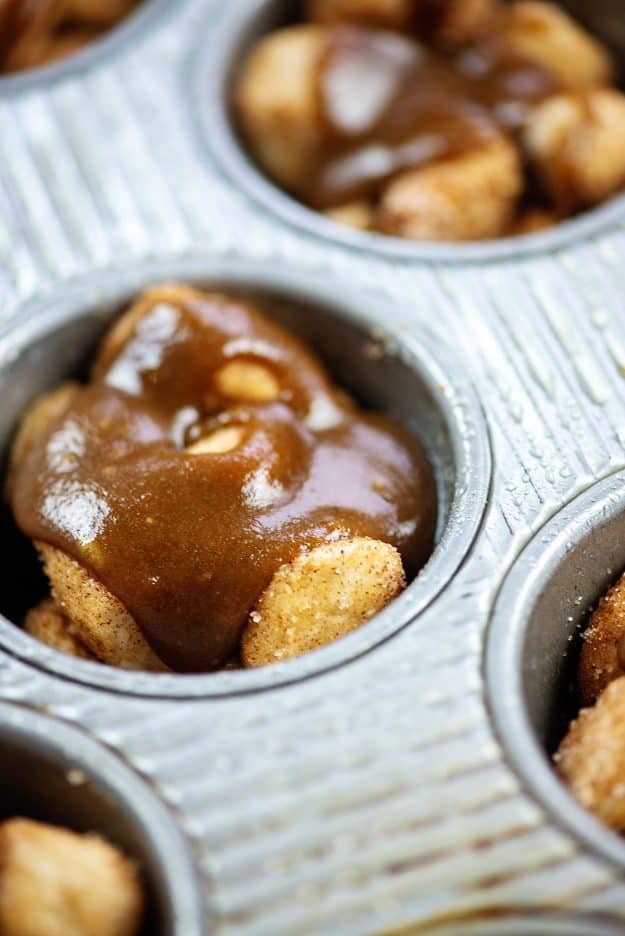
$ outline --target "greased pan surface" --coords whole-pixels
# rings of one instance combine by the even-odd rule
[[[413,347],[427,373],[437,367],[464,391],[440,404],[449,426],[474,425],[459,441],[458,463],[473,465],[476,445],[482,459],[463,495],[473,504],[453,577],[444,573],[419,612],[399,628],[374,621],[357,636],[358,652],[330,647],[326,664],[303,660],[297,677],[262,675],[243,690],[247,674],[221,674],[186,692],[120,687],[108,671],[97,677],[72,673],[2,625],[0,692],[4,700],[46,710],[116,750],[165,803],[195,855],[209,931],[232,934],[538,931],[611,933],[625,921],[623,872],[548,805],[501,743],[494,722],[504,698],[486,690],[482,668],[487,626],[505,575],[534,533],[575,496],[625,466],[625,418],[622,202],[606,207],[600,226],[581,221],[573,238],[534,239],[532,253],[513,247],[389,251],[374,244],[358,251],[304,225],[287,223],[223,172],[198,134],[197,61],[209,56],[220,16],[247,14],[253,4],[187,0],[124,44],[49,83],[34,78],[19,92],[6,85],[0,100],[0,303],[4,373],[20,374],[2,410],[3,433],[37,384],[47,385],[83,352],[113,303],[146,282],[183,274],[198,281],[229,280],[236,264],[278,284],[315,283],[310,293],[367,319]],[[73,323],[53,353],[34,349],[57,318]],[[484,430],[489,434],[493,468],[489,485]],[[9,569],[13,553],[3,545],[5,566]],[[486,426],[476,416],[476,397]]]

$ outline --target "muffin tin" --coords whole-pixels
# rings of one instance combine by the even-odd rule
[[[193,677],[133,675],[66,659],[30,640],[10,623],[36,595],[37,577],[29,579],[27,599],[16,588],[22,557],[4,523],[0,604],[0,697],[26,720],[45,708],[54,726],[89,745],[89,761],[130,823],[129,846],[153,861],[157,894],[173,894],[190,914],[202,903],[204,930],[223,934],[504,933],[612,934],[625,924],[624,844],[581,812],[551,772],[545,754],[552,705],[570,633],[605,585],[625,566],[619,470],[625,469],[624,198],[548,233],[495,244],[414,246],[340,231],[287,201],[248,166],[228,125],[222,92],[246,22],[283,15],[289,6],[256,0],[184,0],[162,17],[160,0],[151,0],[123,43],[115,38],[60,67],[53,83],[43,73],[0,81],[0,428],[3,448],[27,400],[79,366],[115,309],[147,283],[172,278],[251,289],[292,301],[290,322],[325,353],[336,376],[362,396],[419,426],[436,461],[445,519],[431,564],[398,603],[344,641],[280,667]],[[144,804],[152,833],[183,838],[197,877],[176,875],[134,815]],[[79,793],[73,788],[62,799],[70,824]],[[361,351],[371,340],[383,350],[377,363]],[[118,768],[137,792],[129,806]],[[194,934],[180,916],[171,931],[181,936]]]

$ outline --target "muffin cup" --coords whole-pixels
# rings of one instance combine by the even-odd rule
[[[13,94],[33,89],[38,86],[48,88],[55,83],[78,74],[111,58],[124,49],[125,45],[142,39],[147,32],[158,22],[163,15],[172,11],[172,4],[167,0],[143,0],[136,10],[98,39],[84,48],[60,60],[19,72],[0,75],[0,96]]]
[[[621,471],[590,488],[566,506],[533,539],[515,563],[500,592],[492,618],[487,646],[486,669],[489,703],[497,731],[515,769],[546,810],[584,846],[625,869],[625,840],[594,819],[574,798],[559,779],[551,763],[551,756],[577,711],[576,670],[580,635],[595,604],[625,568],[625,471]]]
[[[146,891],[148,912],[140,936],[202,936],[205,932],[203,902],[191,855],[171,816],[147,786],[115,756],[80,732],[56,720],[14,705],[0,703],[0,821],[14,817],[25,817],[69,828],[80,833],[96,833],[118,847],[138,864]]]
[[[205,31],[199,36],[187,76],[188,96],[197,133],[223,173],[261,205],[284,221],[321,239],[332,241],[343,247],[363,250],[401,259],[452,262],[483,262],[551,251],[579,239],[587,239],[625,218],[625,194],[617,196],[598,207],[543,232],[478,242],[448,243],[419,242],[352,229],[331,220],[302,204],[270,180],[254,162],[236,128],[230,103],[233,85],[244,58],[259,38],[282,25],[296,20],[300,5],[291,0],[249,0],[245,3],[225,3],[221,18],[217,23],[207,20]],[[625,61],[625,28],[620,25],[615,35],[614,20],[621,21],[614,11],[617,0],[597,6],[591,15],[591,24],[597,35],[611,45],[616,37],[619,56]],[[583,13],[581,0],[570,4],[581,19]]]
[[[611,925],[606,922],[586,920],[580,917],[573,918],[567,914],[554,912],[546,915],[538,915],[534,918],[521,921],[517,919],[506,919],[503,914],[493,913],[491,920],[476,913],[476,919],[441,926],[428,931],[428,936],[619,936],[622,932],[622,927]]]
[[[490,477],[490,450],[481,408],[473,390],[454,358],[426,332],[410,325],[411,309],[399,307],[382,296],[356,292],[344,283],[293,271],[271,271],[258,264],[216,262],[214,258],[188,257],[184,260],[154,262],[75,281],[53,298],[35,303],[0,334],[0,442],[5,454],[21,415],[31,400],[81,369],[110,320],[145,286],[169,279],[265,297],[270,301],[268,312],[318,350],[336,380],[365,404],[393,414],[423,442],[435,470],[438,493],[439,519],[436,550],[422,571],[396,601],[359,630],[321,650],[290,661],[259,669],[184,676],[128,672],[67,657],[33,640],[5,617],[0,620],[0,645],[29,662],[63,676],[123,692],[157,696],[211,696],[269,688],[332,668],[364,653],[411,622],[430,605],[453,576],[473,543],[486,504]],[[5,535],[6,573],[0,584],[0,610],[17,620],[36,599],[36,582],[25,587],[8,571],[20,564],[19,556],[33,554],[20,537]]]

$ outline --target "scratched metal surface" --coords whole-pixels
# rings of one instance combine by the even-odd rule
[[[112,57],[54,84],[0,96],[0,308],[3,319],[14,317],[31,297],[52,294],[73,275],[200,248],[218,258],[236,256],[343,276],[350,285],[379,289],[413,304],[414,323],[422,322],[456,348],[481,397],[488,420],[495,464],[493,488],[483,529],[460,573],[432,607],[400,634],[355,662],[304,682],[252,695],[186,702],[127,698],[57,679],[4,654],[0,658],[0,695],[72,721],[117,750],[153,783],[192,839],[208,897],[210,927],[219,934],[433,932],[608,933],[625,920],[625,882],[557,826],[523,788],[495,740],[484,695],[481,660],[489,612],[505,573],[533,532],[578,492],[625,465],[625,315],[623,308],[625,225],[619,224],[545,255],[454,265],[401,262],[348,251],[289,227],[248,200],[215,170],[199,142],[187,104],[189,51],[220,11],[220,0],[178,0],[169,16]]]

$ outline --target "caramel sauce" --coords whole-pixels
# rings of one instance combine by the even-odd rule
[[[397,546],[409,577],[416,573],[432,552],[437,498],[432,472],[421,446],[401,427],[387,416],[362,412],[331,380],[316,357],[294,337],[243,301],[171,287],[153,291],[109,333],[98,353],[88,385],[77,386],[67,408],[33,442],[9,478],[9,496],[18,525],[26,535],[65,550],[108,587],[130,611],[158,656],[176,671],[205,671],[221,665],[235,652],[249,613],[276,571],[305,549],[336,538],[363,534]],[[224,366],[235,361],[252,363],[269,376],[256,403],[224,396]],[[224,427],[237,427],[231,450],[222,453],[192,454],[199,440]]]
[[[553,79],[540,67],[510,58],[499,45],[495,32],[447,57],[409,37],[390,32],[349,26],[331,28],[317,70],[316,86],[319,102],[321,144],[313,170],[304,174],[295,194],[317,210],[330,209],[360,198],[375,198],[392,175],[489,144],[504,130],[513,132],[521,126],[529,105],[554,91]]]

